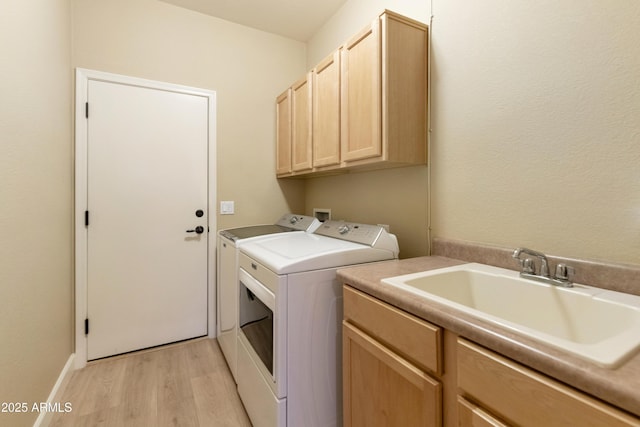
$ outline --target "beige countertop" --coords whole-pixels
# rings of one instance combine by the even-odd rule
[[[640,417],[640,351],[633,355],[616,369],[606,369],[545,344],[493,324],[476,319],[458,310],[422,298],[396,287],[382,283],[381,279],[405,274],[462,264],[466,262],[436,255],[416,258],[390,261],[344,268],[338,270],[338,277],[342,282],[426,320],[449,330],[558,380],[610,403],[635,415]]]

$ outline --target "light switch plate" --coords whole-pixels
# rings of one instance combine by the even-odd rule
[[[234,202],[235,201],[221,201],[220,204],[220,214],[223,215],[228,215],[233,214],[235,213]]]

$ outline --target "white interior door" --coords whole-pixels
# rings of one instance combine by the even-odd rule
[[[208,216],[208,102],[207,97],[173,91],[91,79],[87,87],[89,115],[87,121],[87,201],[89,222],[87,228],[87,316],[89,323],[87,339],[87,359],[94,359],[207,334]],[[195,233],[196,227],[202,227],[202,234]]]

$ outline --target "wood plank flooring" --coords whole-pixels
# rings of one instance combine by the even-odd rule
[[[216,340],[208,339],[198,339],[169,346],[148,350],[89,363],[85,368],[74,372],[61,400],[62,404],[70,402],[73,410],[68,413],[56,414],[51,423],[50,427],[127,426],[178,426],[182,427],[219,426],[252,426],[237,394],[236,387]]]

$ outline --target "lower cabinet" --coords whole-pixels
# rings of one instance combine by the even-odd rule
[[[343,327],[344,361],[343,367],[344,383],[344,426],[380,427],[387,426],[416,426],[433,427],[441,425],[441,384],[402,357],[352,325],[345,323]]]
[[[379,301],[349,287],[344,287],[343,357],[343,407],[345,427],[410,426],[433,427],[442,425],[442,384],[426,371],[437,372],[441,365],[440,357],[441,339],[440,328]]]
[[[397,426],[498,427],[511,426],[534,427],[564,427],[568,426],[619,427],[640,426],[640,418],[636,417],[457,335],[368,295],[345,285],[344,290],[343,353],[343,384],[344,426]]]
[[[526,427],[604,426],[608,427],[639,426],[640,420],[587,395],[465,339],[458,338],[457,347],[457,370],[459,391],[465,398],[475,401],[478,405],[477,414],[490,412],[506,423],[473,424],[464,424],[461,417],[460,426],[497,425],[514,425]]]

